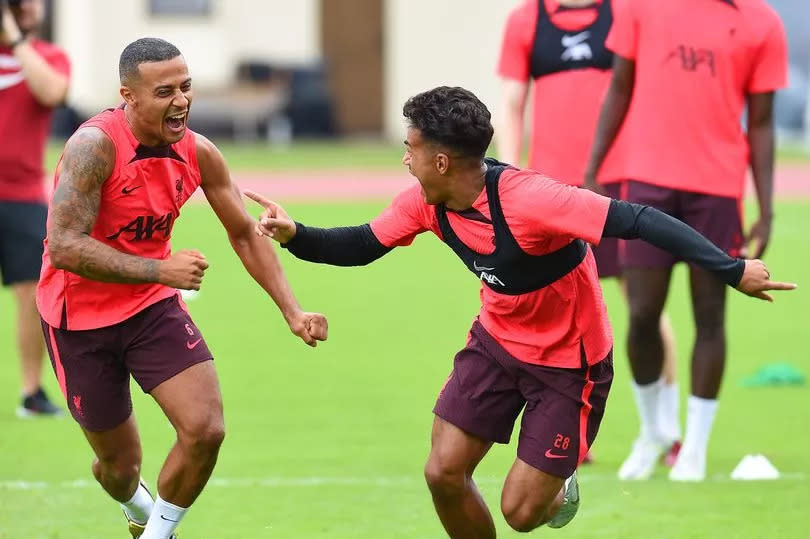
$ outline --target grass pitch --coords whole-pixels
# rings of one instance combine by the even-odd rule
[[[427,454],[433,402],[478,307],[477,282],[436,238],[423,236],[410,248],[396,250],[369,267],[348,269],[305,264],[282,252],[287,273],[304,308],[323,311],[330,316],[330,340],[313,351],[291,336],[270,300],[242,269],[215,217],[205,204],[188,205],[175,227],[174,248],[197,247],[212,261],[201,294],[189,307],[215,356],[222,383],[228,434],[211,483],[181,524],[182,537],[273,538],[431,538],[444,536],[422,479],[422,465]],[[563,537],[805,537],[810,496],[810,389],[806,387],[757,389],[742,388],[740,381],[766,362],[793,362],[808,376],[807,352],[802,340],[808,324],[806,287],[810,285],[809,203],[784,201],[778,205],[775,238],[767,257],[774,276],[805,285],[769,305],[731,293],[729,313],[729,358],[722,398],[710,447],[709,480],[701,484],[672,484],[661,470],[649,483],[621,483],[614,476],[638,429],[624,350],[625,311],[613,282],[604,286],[616,337],[616,379],[595,449],[596,463],[581,470],[582,507],[576,519],[564,530],[535,532]],[[0,389],[0,538],[126,538],[125,522],[116,504],[106,497],[90,475],[91,452],[72,419],[24,421],[16,419],[17,380],[11,296],[0,294],[0,348],[7,351]],[[155,404],[134,386],[133,393],[144,446],[144,476],[153,485],[163,457],[173,440],[173,431]],[[514,456],[514,446],[494,447],[475,475],[494,513],[500,537],[518,537],[505,524],[497,509],[501,482]],[[381,203],[288,206],[291,215],[305,222],[323,225],[364,223],[385,205]],[[685,271],[677,272],[668,308],[677,331],[682,383],[687,380],[691,332]],[[777,481],[742,483],[727,479],[731,470],[745,453],[764,453],[787,477]],[[46,387],[54,397],[59,395],[52,374]]]

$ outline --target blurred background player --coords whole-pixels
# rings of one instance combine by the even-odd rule
[[[35,301],[36,286],[40,270],[47,212],[45,183],[44,154],[54,108],[64,103],[68,91],[70,67],[67,55],[59,48],[36,37],[45,16],[44,0],[8,0],[0,3],[2,11],[2,31],[0,35],[0,160],[0,268],[3,284],[12,288],[17,304],[17,343],[22,375],[22,402],[16,413],[22,417],[37,415],[62,415],[62,410],[49,401],[41,385],[45,348]]]
[[[625,184],[623,198],[660,209],[688,223],[730,254],[761,257],[771,233],[774,142],[772,111],[774,90],[786,85],[787,52],[784,29],[777,13],[762,0],[684,0],[680,2],[614,0],[614,23],[606,44],[616,54],[611,84],[603,106],[586,175],[586,186],[597,189],[597,175],[620,129],[627,150],[620,163]],[[636,388],[641,427],[639,436],[618,474],[623,479],[647,479],[666,444],[655,415],[661,390],[660,381],[664,348],[656,325],[666,299],[674,257],[641,242],[627,242],[623,264],[630,308],[628,348]],[[714,276],[698,267],[690,266],[691,296],[696,335],[692,357],[692,376],[685,436],[682,449],[669,476],[673,480],[701,481],[705,478],[707,448],[725,363],[725,285]],[[756,188],[760,214],[744,241],[754,246],[745,252],[741,209],[746,173],[749,162]],[[747,104],[747,132],[743,132],[740,119]]]
[[[497,74],[502,78],[501,119],[497,144],[500,160],[517,165],[521,163],[525,114],[531,85],[533,90],[528,166],[554,179],[582,187],[588,157],[600,108],[609,85],[613,55],[604,45],[613,20],[611,0],[525,0],[510,12],[504,31]],[[668,317],[662,314],[660,327],[664,350],[664,365],[657,409],[659,430],[670,448],[665,462],[672,464],[680,446],[679,391],[676,379],[676,359],[674,335]],[[620,277],[619,238],[605,238],[593,249],[600,278]],[[614,147],[609,153],[599,175],[600,192],[612,198],[620,198],[620,179],[616,164],[621,157],[622,147]]]

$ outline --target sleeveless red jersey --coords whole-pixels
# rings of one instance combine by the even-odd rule
[[[97,127],[106,133],[116,147],[116,158],[113,171],[102,187],[98,217],[90,236],[121,252],[147,258],[166,259],[171,254],[170,241],[172,228],[182,206],[202,182],[196,155],[195,135],[190,129],[178,143],[163,147],[148,147],[140,144],[130,130],[123,107],[104,111],[84,123],[81,127]],[[37,304],[42,318],[51,326],[72,330],[87,330],[113,325],[126,319],[158,301],[176,294],[176,289],[155,283],[133,284],[106,283],[85,278],[71,272],[54,268],[50,262],[48,241],[46,237],[42,269],[37,291]]]

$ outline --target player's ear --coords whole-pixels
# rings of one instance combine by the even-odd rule
[[[442,175],[446,174],[449,168],[449,157],[446,153],[438,152],[434,158],[434,164],[438,172]]]
[[[136,101],[135,95],[131,88],[123,84],[120,88],[119,92],[127,106],[131,106],[135,105]]]

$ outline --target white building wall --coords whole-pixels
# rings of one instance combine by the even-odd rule
[[[385,115],[384,122],[386,134],[395,141],[403,138],[402,106],[407,98],[417,93],[440,85],[461,86],[473,92],[496,114],[499,92],[499,79],[495,73],[503,29],[508,12],[522,0],[386,0],[385,25],[386,47],[384,61],[386,94],[384,104]]]
[[[213,10],[209,16],[153,16],[149,14],[148,0],[56,0],[55,39],[70,55],[74,67],[70,101],[82,111],[90,113],[116,103],[118,99],[118,58],[124,46],[140,37],[151,36],[164,38],[178,46],[186,58],[196,87],[201,89],[223,86],[233,78],[237,61],[252,58],[283,63],[309,63],[320,57],[319,0],[213,0]]]
[[[174,43],[185,54],[196,87],[201,90],[223,86],[232,79],[237,61],[250,58],[281,63],[309,63],[321,57],[319,0],[214,0],[211,16],[151,16],[148,11],[148,0],[56,0],[55,40],[71,55],[73,74],[70,102],[84,113],[91,113],[118,102],[117,62],[121,51],[131,41],[144,36],[162,37]],[[510,9],[523,0],[384,0],[384,123],[386,135],[397,141],[403,137],[401,107],[407,98],[421,91],[440,85],[461,85],[476,93],[496,115],[499,84],[495,71],[504,22]]]

